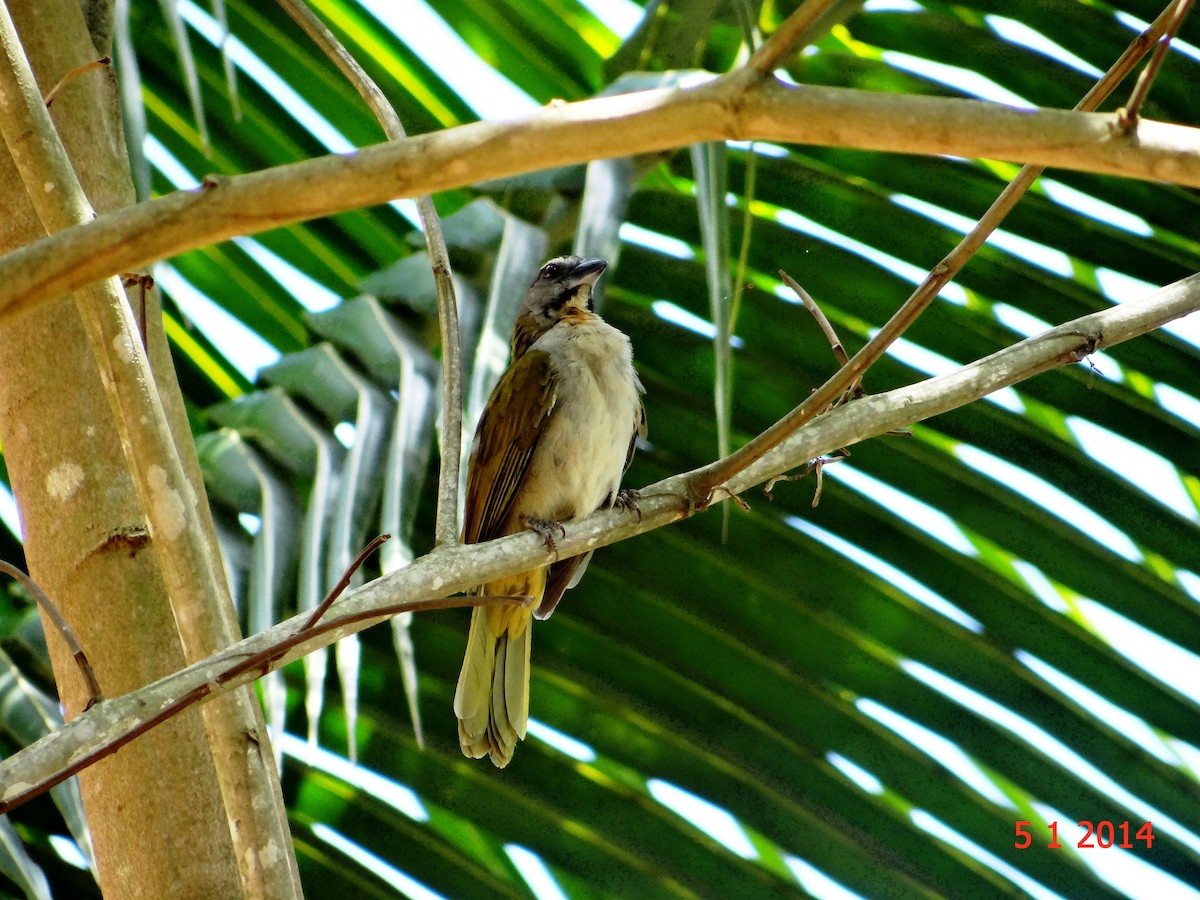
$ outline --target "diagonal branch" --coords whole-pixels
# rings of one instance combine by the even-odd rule
[[[861,381],[865,373],[916,320],[975,254],[1044,170],[1046,166],[1026,164],[1005,188],[975,225],[949,254],[931,270],[910,296],[875,335],[847,362],[823,384],[802,401],[794,410],[766,431],[729,456],[710,465],[689,485],[689,496],[702,509],[712,500],[714,490],[723,485],[734,473],[762,456],[805,423],[821,414]],[[1168,7],[1146,31],[1136,37],[1118,59],[1074,108],[1078,111],[1093,111],[1115,89],[1176,18],[1174,7]]]
[[[1126,105],[1117,111],[1119,125],[1124,133],[1129,135],[1136,126],[1143,105],[1159,69],[1174,37],[1190,9],[1192,0],[1176,0],[1160,17],[1155,24],[1166,21],[1166,26],[1162,33],[1161,38],[1145,68],[1140,75]]]
[[[777,68],[788,55],[796,51],[811,29],[828,13],[845,0],[807,0],[792,13],[775,31],[771,36],[751,57],[745,66],[746,70],[759,77],[767,77]]]
[[[604,546],[688,517],[683,491],[695,472],[669,478],[641,490],[637,510],[605,509],[565,527],[552,552],[538,533],[528,532],[481,544],[448,546],[357,589],[334,605],[337,615],[305,629],[309,613],[302,614],[135,692],[102,702],[49,735],[0,762],[0,815],[78,770],[83,759],[95,759],[186,706],[247,683],[318,648],[403,610],[466,605],[487,599],[476,597],[431,600]],[[1200,309],[1200,275],[1194,275],[1145,297],[1076,319],[1009,347],[947,375],[848,403],[814,420],[729,480],[729,491],[743,491],[828,452],[943,413],[1055,367],[1072,364],[1097,351],[1145,333]]]

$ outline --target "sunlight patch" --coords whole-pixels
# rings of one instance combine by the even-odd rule
[[[771,158],[787,158],[790,152],[781,145],[765,141],[726,141],[728,147]]]
[[[695,253],[691,246],[682,240],[647,229],[629,222],[623,222],[619,228],[619,236],[621,240],[670,256],[684,260],[690,260],[695,259]]]
[[[529,735],[547,744],[562,753],[580,762],[589,763],[596,761],[597,755],[593,749],[584,743],[561,732],[537,720],[530,718],[527,723],[527,730]]]
[[[1143,218],[1114,205],[1098,199],[1063,183],[1043,177],[1039,182],[1042,191],[1055,203],[1100,222],[1129,232],[1138,236],[1148,237],[1153,235],[1153,229]]]
[[[1076,55],[1064,47],[1019,21],[995,15],[986,15],[985,22],[996,34],[1006,41],[1023,46],[1092,77],[1097,79],[1104,74],[1102,70]]]
[[[285,732],[281,734],[273,733],[272,738],[283,753],[304,764],[324,772],[359,789],[366,794],[415,821],[426,822],[430,817],[418,795],[409,788],[359,764],[352,763],[346,758],[310,744],[297,736]]]
[[[1037,900],[1065,900],[1060,895],[1046,888],[1003,860],[930,814],[921,809],[913,809],[910,814],[912,820],[918,827],[942,841],[963,851],[1011,881]]]
[[[199,187],[199,180],[153,135],[147,134],[143,142],[143,154],[149,163],[178,190],[190,190]]]
[[[829,751],[826,755],[826,760],[857,786],[869,793],[875,795],[881,795],[884,791],[884,787],[881,781],[871,773],[837,753]]]
[[[843,463],[825,468],[825,475],[844,484],[960,553],[971,556],[978,556],[978,550],[965,536],[957,524],[943,512],[874,477]]]
[[[1180,761],[1149,725],[1140,718],[1112,702],[1092,689],[1038,658],[1022,650],[1016,650],[1014,656],[1017,660],[1047,682],[1076,702],[1099,720],[1136,743],[1149,753],[1169,765],[1178,766]]]
[[[1200,49],[1188,42],[1175,37],[1170,41],[1169,50],[1178,52],[1200,62]],[[1125,12],[1119,10],[1116,14],[1117,21],[1134,31],[1142,32],[1149,28],[1149,23]]]
[[[277,362],[281,355],[278,350],[234,316],[196,288],[167,262],[154,265],[153,275],[160,287],[169,295],[181,311],[229,362],[248,380],[253,381],[259,369]]]
[[[713,323],[696,315],[669,301],[663,300],[655,300],[651,305],[652,311],[660,318],[694,333],[710,339],[715,339],[717,334],[716,327]],[[735,349],[743,349],[744,341],[736,334],[730,336],[730,346]]]
[[[854,703],[858,710],[888,728],[945,768],[987,800],[1010,809],[1016,807],[1000,789],[964,751],[951,741],[942,736],[881,704],[867,698],[861,698]]]
[[[956,605],[925,586],[901,570],[871,553],[808,521],[794,516],[789,516],[784,519],[787,524],[877,575],[884,581],[927,608],[951,620],[974,633],[982,633],[984,625]]]
[[[338,295],[254,239],[243,237],[234,237],[232,241],[279,283],[289,295],[310,312],[318,312],[327,310],[339,304],[342,300]]]
[[[1033,104],[977,72],[956,66],[935,62],[925,58],[891,50],[884,50],[881,54],[882,60],[889,65],[978,98],[1020,109],[1035,109]]]
[[[1050,609],[1060,613],[1067,613],[1071,611],[1071,607],[1042,571],[1025,560],[1014,559],[1011,564],[1025,582],[1035,597]]]
[[[1200,515],[1186,490],[1175,466],[1157,453],[1125,437],[1084,419],[1068,415],[1066,423],[1084,451],[1092,458],[1150,496],[1185,517],[1195,521],[1200,520]]]
[[[426,60],[451,90],[483,120],[496,120],[528,114],[538,109],[540,105],[511,81],[486,62],[438,13],[422,0],[410,0],[402,4],[381,0],[364,0],[363,4],[375,17],[420,58]]]
[[[274,99],[281,109],[289,114],[331,153],[347,153],[357,148],[307,101],[235,35],[227,34],[221,25],[208,13],[189,0],[183,0],[179,4],[180,14],[209,44],[222,50],[232,62]]]
[[[987,697],[920,663],[905,659],[901,664],[907,672],[957,703],[970,712],[992,721],[1039,751],[1051,762],[1128,809],[1132,813],[1154,823],[1156,827],[1170,833],[1193,849],[1200,852],[1200,837],[1156,808],[1131,793],[1075,751],[1040,727]]]
[[[1189,593],[1193,599],[1200,600],[1200,576],[1190,571],[1189,570],[1176,570],[1176,575],[1183,589]]]
[[[524,847],[514,844],[505,844],[504,850],[537,900],[566,900],[566,897],[554,876],[544,862],[538,855]]]
[[[1031,337],[1049,330],[1052,326],[1040,319],[1020,309],[1001,302],[993,303],[992,310],[994,317],[1003,325],[1025,338]]]
[[[60,859],[77,868],[86,871],[90,869],[89,861],[80,848],[76,841],[63,835],[51,834],[48,840]]]
[[[692,793],[660,779],[648,779],[647,786],[654,799],[681,817],[735,854],[745,859],[758,859],[758,853],[740,823],[727,811]]]
[[[647,12],[630,0],[578,0],[586,8],[615,35],[622,40],[626,39],[637,27]]]
[[[865,900],[862,896],[845,888],[824,873],[807,862],[792,855],[784,855],[784,861],[806,893],[819,900]]]
[[[1155,398],[1161,407],[1180,418],[1193,427],[1200,423],[1200,400],[1190,394],[1186,393],[1171,385],[1161,383],[1157,383],[1154,387]]]
[[[1115,303],[1123,303],[1142,299],[1161,287],[1130,275],[1103,267],[1097,267],[1095,271],[1096,278],[1102,293],[1110,300]]]
[[[180,14],[206,41],[226,54],[230,60],[277,102],[280,108],[308,131],[310,135],[332,153],[350,153],[357,149],[347,138],[243,42],[235,35],[227,34],[224,28],[207,12],[190,0],[183,0],[179,4]],[[389,205],[416,227],[421,227],[415,201],[411,199],[393,200]]]
[[[1082,599],[1080,605],[1089,622],[1107,643],[1118,652],[1164,683],[1193,701],[1200,703],[1200,658],[1177,644],[1091,599]]]
[[[959,444],[953,450],[965,464],[1036,504],[1095,542],[1132,562],[1141,562],[1143,557],[1140,551],[1126,534],[1070,495],[1036,475],[1016,465],[970,445]]]
[[[443,895],[433,891],[358,844],[351,841],[333,829],[321,823],[317,823],[312,826],[312,834],[395,888],[411,900],[448,900]]]
[[[1200,893],[1169,874],[1145,861],[1139,855],[1147,852],[1143,843],[1132,838],[1141,823],[1130,822],[1130,841],[1135,847],[1131,850],[1120,849],[1115,842],[1111,848],[1083,850],[1076,853],[1077,858],[1090,867],[1100,879],[1130,898],[1169,898],[1173,900],[1200,900]],[[1059,823],[1059,838],[1064,847],[1073,847],[1084,836],[1084,832],[1076,823],[1076,818],[1059,812],[1053,808],[1035,801],[1032,806],[1043,821]],[[1156,832],[1159,824],[1155,819],[1152,823]]]
[[[8,485],[0,483],[0,520],[13,536],[23,541],[23,531],[19,511],[14,497]]]
[[[858,241],[843,235],[789,209],[779,208],[774,211],[775,221],[786,228],[806,234],[866,259],[898,277],[915,285],[920,284],[928,274],[926,270]],[[960,286],[952,282],[942,289],[939,296],[958,305],[966,304],[966,293]],[[791,298],[790,302],[798,302],[788,289],[786,299]]]
[[[926,374],[934,377],[955,372],[961,368],[960,364],[942,355],[903,338],[898,338],[888,347],[887,354],[904,363]],[[1024,412],[1025,407],[1015,389],[1010,386],[991,392],[981,399],[1019,414]],[[878,329],[873,329],[870,333],[873,338],[878,333]]]
[[[1185,741],[1178,739],[1170,739],[1169,744],[1191,770],[1195,776],[1200,777],[1200,749]]]

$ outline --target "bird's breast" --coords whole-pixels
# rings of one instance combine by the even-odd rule
[[[548,354],[556,399],[531,465],[531,471],[518,502],[521,515],[557,521],[581,517],[597,509],[618,491],[629,446],[639,416],[641,387],[632,365],[632,354],[627,336],[595,316],[588,316],[578,323],[565,319],[540,338],[534,346]]]

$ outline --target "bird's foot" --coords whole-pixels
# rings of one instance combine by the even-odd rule
[[[640,522],[642,518],[642,513],[637,503],[642,497],[639,491],[632,489],[623,489],[618,492],[612,503],[612,507],[624,510],[631,509],[637,514],[638,521]]]
[[[558,551],[554,536],[557,531],[558,537],[566,537],[566,529],[561,522],[550,520],[545,520],[527,516],[522,516],[521,521],[526,528],[539,534],[545,543],[546,547],[557,555]]]

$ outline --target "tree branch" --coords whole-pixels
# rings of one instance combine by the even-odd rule
[[[528,117],[505,123],[481,122],[364,149],[348,155],[330,155],[235,177],[209,176],[197,190],[176,193],[114,213],[54,235],[0,258],[0,313],[36,304],[104,277],[218,241],[380,203],[550,167],[661,150],[712,140],[765,140],[903,153],[948,154],[1029,162],[1200,187],[1200,129],[1142,120],[1135,137],[1122,136],[1114,115],[1053,110],[1017,110],[986,102],[808,86],[788,87],[770,78],[747,90],[737,72],[694,87],[653,90],[547,107]]]
[[[537,533],[526,532],[485,543],[440,548],[407,566],[356,589],[332,607],[338,615],[306,630],[311,613],[303,613],[151,685],[118,698],[103,701],[49,735],[0,762],[0,815],[190,704],[244,684],[337,639],[377,623],[402,610],[468,605],[487,599],[475,597],[433,600],[573,555],[578,555],[690,516],[683,491],[695,472],[671,477],[641,490],[637,510],[605,509],[566,525],[553,553]],[[1200,275],[1194,275],[1139,300],[1127,302],[1058,326],[948,374],[893,391],[861,398],[820,415],[729,480],[730,491],[742,491],[841,447],[944,413],[1055,367],[1074,363],[1097,351],[1145,333],[1200,308]]]

